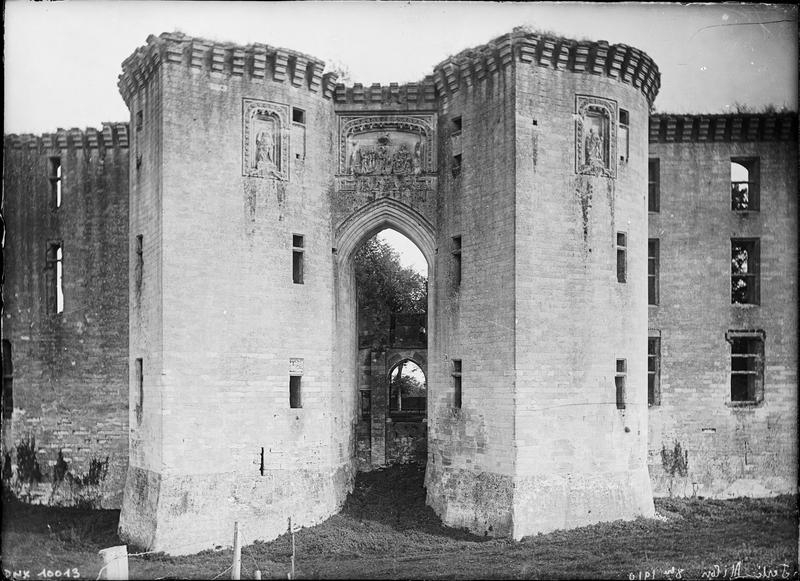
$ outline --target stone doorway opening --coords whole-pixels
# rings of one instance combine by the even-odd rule
[[[355,273],[357,356],[356,366],[359,400],[356,430],[357,469],[367,471],[392,465],[414,463],[424,466],[427,458],[428,267],[424,256],[410,239],[393,229],[384,229],[363,242],[356,250],[353,259]]]

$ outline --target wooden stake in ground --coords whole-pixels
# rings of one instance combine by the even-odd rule
[[[241,549],[239,531],[239,526],[238,521],[234,523],[234,539],[233,560],[231,574],[231,580],[239,580],[241,571]]]
[[[103,560],[103,566],[99,578],[111,580],[128,580],[128,568],[127,545],[122,545],[100,550],[99,553]]]

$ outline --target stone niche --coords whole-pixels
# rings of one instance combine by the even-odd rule
[[[435,210],[435,197],[437,189],[437,168],[436,115],[432,113],[421,115],[339,115],[338,146],[338,163],[336,179],[336,201],[334,205],[335,218],[338,224],[358,209],[379,198],[390,197],[412,208],[430,220]]]
[[[287,180],[289,173],[289,105],[253,99],[243,99],[243,175],[249,177],[257,177]]]
[[[601,176],[615,178],[616,174],[617,125],[618,113],[617,102],[612,100],[593,96],[576,95],[576,135],[575,139],[576,163],[576,170],[577,174]]]

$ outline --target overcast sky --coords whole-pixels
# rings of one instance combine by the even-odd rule
[[[178,30],[190,35],[244,44],[258,42],[295,49],[347,67],[354,83],[419,81],[440,61],[465,48],[484,43],[518,25],[528,25],[570,37],[629,44],[647,52],[657,63],[662,74],[662,87],[655,105],[660,112],[723,112],[737,101],[758,107],[770,103],[797,110],[797,11],[794,6],[729,4],[719,5],[444,2],[279,2],[173,2],[95,1],[29,2],[25,0],[10,0],[5,3],[5,133],[46,132],[61,128],[97,126],[104,121],[128,120],[128,114],[116,86],[121,62],[152,34]]]
[[[260,42],[308,53],[349,71],[352,82],[370,83],[409,82],[422,79],[438,62],[466,48],[482,44],[518,26],[527,25],[568,37],[628,44],[647,52],[658,64],[663,82],[655,104],[658,111],[723,113],[739,102],[758,108],[770,103],[797,111],[797,10],[795,6],[760,4],[616,4],[480,2],[237,2],[91,1],[34,2],[10,0],[5,3],[5,72],[4,133],[41,133],[69,127],[99,127],[103,121],[127,121],[129,116],[116,86],[121,63],[150,35],[179,30],[189,35],[243,44]],[[405,261],[424,272],[424,258],[393,237]]]

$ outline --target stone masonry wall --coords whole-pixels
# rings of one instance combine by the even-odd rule
[[[797,140],[796,117],[754,117],[745,132],[741,116],[719,116],[705,120],[705,130],[688,125],[684,140],[672,117],[653,118],[650,157],[660,159],[660,211],[650,213],[649,237],[659,239],[660,303],[650,307],[650,333],[661,338],[660,404],[649,408],[649,465],[655,494],[722,497],[766,495],[796,491],[797,475]],[[731,346],[725,339],[729,330],[764,331],[764,400],[756,405],[731,404]],[[731,238],[759,238],[760,242],[760,305],[731,305]],[[760,163],[760,211],[750,212],[731,211],[731,157],[758,158]],[[661,450],[674,451],[676,442],[686,451],[689,472],[670,474],[662,463]]]
[[[37,502],[60,504],[90,503],[95,506],[120,507],[128,459],[127,415],[128,285],[127,223],[128,215],[128,126],[121,124],[107,124],[100,130],[64,130],[41,136],[6,136],[4,142],[4,215],[6,223],[3,339],[10,342],[13,362],[13,416],[3,422],[3,453],[9,453],[19,477],[17,446],[35,439],[36,455],[44,481],[38,486],[21,485],[17,480],[11,488]],[[50,312],[47,305],[48,279],[55,271],[47,262],[48,243],[60,241],[63,253],[63,313]],[[61,205],[56,208],[51,189],[52,158],[61,160]],[[57,464],[60,451],[66,464]],[[87,477],[94,461],[92,478]]]

